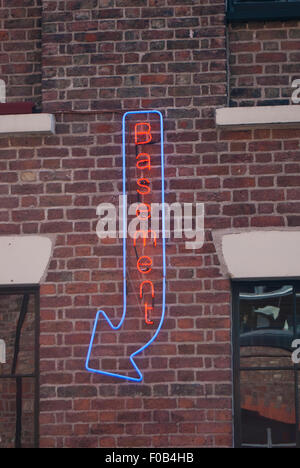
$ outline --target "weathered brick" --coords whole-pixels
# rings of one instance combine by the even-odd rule
[[[215,108],[228,105],[271,105],[289,102],[292,81],[299,71],[297,46],[300,36],[294,23],[281,23],[275,26],[263,23],[229,25],[228,57],[223,4],[199,4],[199,0],[138,0],[101,0],[101,9],[97,0],[68,0],[64,6],[56,0],[44,3],[41,35],[41,4],[34,0],[16,0],[13,7],[6,2],[0,21],[0,60],[3,78],[8,84],[8,100],[33,100],[39,106],[43,94],[43,111],[55,113],[56,136],[0,138],[0,230],[2,235],[47,234],[56,242],[46,278],[41,286],[41,445],[45,447],[81,447],[231,446],[231,384],[230,297],[228,280],[220,269],[212,232],[218,229],[295,227],[300,225],[299,206],[299,146],[297,129],[219,130],[215,128]],[[188,252],[181,239],[167,241],[167,316],[160,336],[148,352],[138,358],[145,377],[143,384],[118,383],[114,378],[93,376],[84,371],[84,362],[95,313],[101,306],[116,324],[122,313],[122,239],[99,239],[96,234],[97,206],[101,202],[117,203],[122,189],[122,116],[127,109],[160,108],[164,114],[166,200],[205,203],[206,242],[200,251]],[[128,353],[135,351],[150,335],[139,315],[133,283],[128,283],[128,320],[121,335],[109,330],[104,320],[99,325],[99,347],[93,358],[102,369],[132,371]],[[163,299],[160,285],[156,289],[156,306]],[[154,197],[159,197],[160,181],[154,180]],[[149,151],[156,157],[155,146],[149,146]],[[153,174],[160,176],[158,168],[153,166]]]

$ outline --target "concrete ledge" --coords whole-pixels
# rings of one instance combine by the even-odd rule
[[[30,114],[8,115],[0,115],[0,136],[10,135],[33,134],[55,134],[55,117],[51,114],[42,113],[40,114]]]
[[[300,230],[297,228],[288,230],[285,228],[280,229],[272,228],[267,229],[239,230],[220,230],[213,233],[214,241],[220,263],[222,273],[226,276],[233,278],[277,278],[300,277]]]
[[[251,107],[244,107],[222,108],[216,110],[216,126],[224,128],[251,128],[256,126],[279,127],[300,127],[300,105],[286,105],[284,106],[273,106]]]
[[[48,267],[52,254],[54,243],[54,239],[49,236],[30,235],[28,236],[0,236],[0,256],[2,268],[0,270],[0,285],[19,284],[39,284],[45,279]]]

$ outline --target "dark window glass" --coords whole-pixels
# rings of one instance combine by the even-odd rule
[[[0,448],[31,448],[38,447],[39,433],[39,301],[39,287],[32,287],[0,287]]]
[[[253,21],[282,20],[296,19],[300,17],[300,0],[232,0],[227,0],[227,20],[230,22],[248,21],[255,20]]]
[[[270,282],[260,283],[242,282],[234,284],[233,291],[234,298],[233,305],[235,393],[235,438],[236,446],[248,448],[254,447],[285,448],[299,447],[299,414],[298,365],[293,358],[295,349],[294,341],[300,338],[300,287],[297,282]]]

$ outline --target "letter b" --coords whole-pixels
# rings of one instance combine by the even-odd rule
[[[151,126],[150,124],[146,122],[141,122],[143,123],[137,123],[135,126],[135,144],[137,145],[150,143],[152,141]]]

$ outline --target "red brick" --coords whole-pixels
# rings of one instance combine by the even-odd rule
[[[284,226],[284,220],[282,217],[278,216],[256,216],[258,217],[253,217],[251,220],[251,226],[258,227],[267,227],[271,226],[273,227],[280,226]]]
[[[236,177],[234,178],[230,178],[224,179],[224,183],[223,184],[224,188],[228,188],[233,189],[233,188],[254,187],[255,185],[255,179],[250,177]]]

